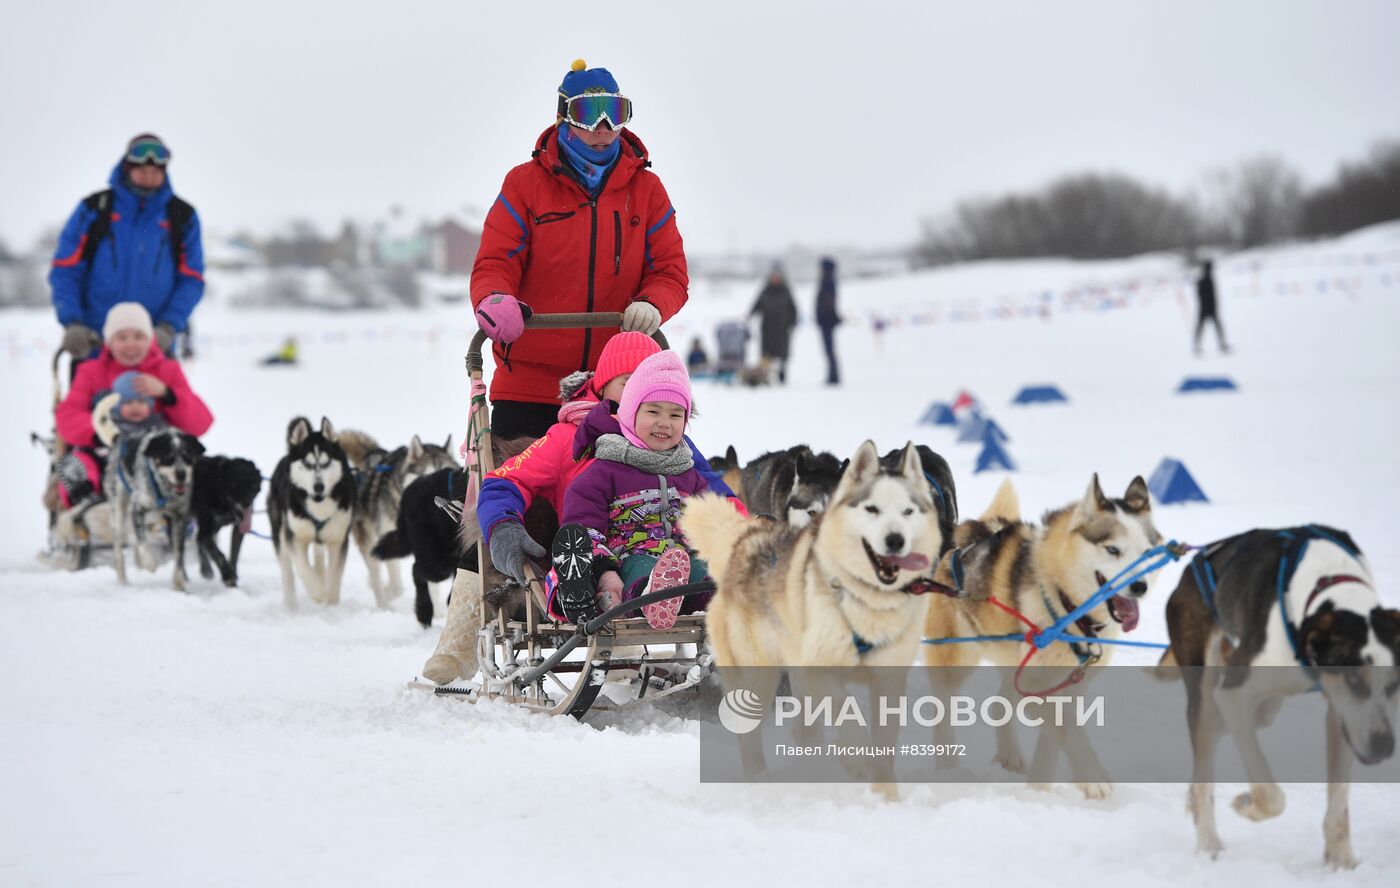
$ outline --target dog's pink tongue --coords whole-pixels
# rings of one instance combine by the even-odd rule
[[[1139,622],[1139,605],[1137,599],[1119,595],[1114,597],[1114,607],[1124,632],[1131,632]]]
[[[250,533],[251,529],[253,510],[250,508],[244,507],[241,516],[239,523],[239,532],[245,535]]]
[[[903,556],[885,556],[883,560],[889,564],[893,564],[908,571],[921,571],[929,567],[929,558],[921,553],[911,553]]]

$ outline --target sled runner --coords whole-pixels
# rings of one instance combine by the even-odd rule
[[[564,622],[548,613],[545,578],[534,564],[526,564],[530,586],[517,609],[503,608],[481,628],[477,646],[482,679],[480,685],[440,687],[418,681],[411,684],[433,690],[435,694],[472,700],[497,699],[554,715],[565,714],[580,718],[592,708],[611,708],[607,697],[599,700],[605,682],[625,692],[628,703],[660,698],[697,686],[709,676],[711,656],[706,649],[705,614],[680,615],[671,629],[653,630],[644,618],[623,616],[655,601],[712,592],[715,586],[709,581],[656,590],[618,606],[581,625]],[[465,358],[471,389],[467,440],[463,443],[468,479],[464,509],[474,510],[482,483],[494,465],[482,350],[486,337],[478,331]],[[526,320],[526,336],[530,330],[621,326],[621,313],[536,315]],[[485,600],[485,570],[480,570],[468,591]],[[477,542],[477,565],[489,565],[489,554],[484,541]],[[663,349],[669,346],[660,331],[653,336]],[[551,540],[536,540],[548,551]]]

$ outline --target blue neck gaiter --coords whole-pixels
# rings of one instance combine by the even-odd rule
[[[621,148],[621,138],[614,141],[607,149],[595,150],[574,135],[567,123],[560,123],[558,129],[558,142],[561,153],[581,180],[590,195],[596,196],[607,171],[619,157]]]

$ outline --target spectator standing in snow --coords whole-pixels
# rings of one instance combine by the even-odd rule
[[[110,188],[83,199],[62,230],[49,277],[54,307],[64,330],[62,346],[77,362],[92,356],[103,344],[102,330],[110,307],[125,301],[138,301],[154,320],[154,339],[162,351],[171,356],[175,337],[186,329],[190,315],[204,293],[201,224],[192,206],[175,196],[168,173],[171,152],[159,138],[149,133],[134,137],[109,176]]]
[[[835,261],[829,257],[823,257],[820,263],[820,278],[816,298],[815,312],[816,322],[820,329],[828,367],[826,384],[832,386],[840,384],[839,369],[834,344],[834,329],[843,322],[837,311],[836,266]]]
[[[634,112],[610,71],[576,60],[565,75],[557,93],[556,120],[537,139],[531,160],[510,171],[486,219],[471,279],[471,300],[479,326],[493,341],[494,370],[491,381],[492,431],[499,438],[543,436],[555,422],[559,407],[559,380],[573,372],[594,369],[605,343],[620,330],[652,334],[686,303],[688,286],[687,265],[673,207],[640,139],[625,127]],[[580,330],[539,330],[522,337],[524,321],[533,312],[621,312],[621,328]]]
[[[760,318],[760,351],[765,372],[769,371],[773,363],[777,363],[777,375],[780,383],[785,383],[791,335],[797,321],[797,310],[792,294],[780,267],[775,265],[766,284],[759,294],[749,314]]]
[[[1194,338],[1194,352],[1198,357],[1201,353],[1201,340],[1207,320],[1214,324],[1219,348],[1222,354],[1228,354],[1229,350],[1220,320],[1218,311],[1217,292],[1212,272],[1213,268],[1211,261],[1207,260],[1202,263],[1200,276],[1197,283],[1198,316]]]
[[[687,369],[693,379],[699,376],[707,374],[710,370],[710,364],[709,357],[704,348],[702,341],[699,337],[694,337],[687,358]]]

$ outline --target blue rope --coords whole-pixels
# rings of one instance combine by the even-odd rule
[[[1107,638],[1079,636],[1067,634],[1061,637],[1065,640],[1082,641],[1097,644],[1106,644],[1137,647],[1166,650],[1171,647],[1166,643],[1149,642]]]
[[[1053,643],[1063,639],[1066,627],[1072,625],[1081,617],[1137,580],[1148,575],[1180,557],[1180,552],[1185,550],[1174,540],[1146,551],[1107,582],[1104,586],[1088,599],[1049,627],[1033,637],[1032,641],[1038,649],[1043,649]],[[1154,557],[1156,558],[1135,573],[1129,573]]]
[[[1192,548],[1173,540],[1146,551],[1107,582],[1093,595],[1082,604],[1047,628],[1031,636],[1031,640],[1038,650],[1057,642],[1079,641],[1159,649],[1169,649],[1169,644],[1076,636],[1065,631],[1065,627],[1073,624],[1082,616],[1138,579],[1158,570]],[[1026,641],[1026,634],[1013,633],[1004,635],[921,639],[923,644],[944,644],[992,641]],[[1154,557],[1155,559],[1135,573],[1129,573]],[[955,550],[953,565],[956,579],[957,572]]]

